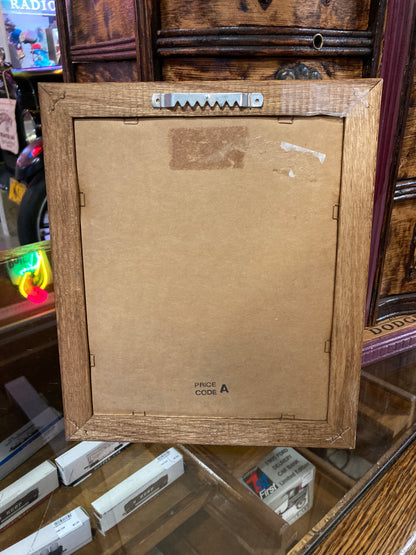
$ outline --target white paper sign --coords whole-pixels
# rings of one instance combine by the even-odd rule
[[[18,154],[19,148],[15,114],[16,99],[0,99],[0,148],[6,150],[10,151],[14,154]]]

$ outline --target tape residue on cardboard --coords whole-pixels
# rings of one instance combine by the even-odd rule
[[[281,147],[285,152],[293,151],[310,154],[319,159],[320,163],[323,164],[325,160],[326,156],[326,154],[296,145],[283,141],[281,143]]]

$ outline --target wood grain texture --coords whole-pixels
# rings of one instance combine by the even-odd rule
[[[159,15],[159,8],[157,0],[134,0],[135,7],[136,27],[136,49],[138,77],[138,81],[150,81],[157,80],[160,75],[160,68],[156,56],[156,34],[160,26]]]
[[[323,445],[352,446],[354,442],[360,366],[366,267],[371,215],[371,184],[373,180],[381,83],[376,80],[346,82],[242,82],[170,84],[166,83],[65,85],[40,85],[46,157],[48,187],[55,272],[63,391],[68,434],[73,438],[107,440],[111,439],[142,440],[165,442],[304,445],[315,446]],[[77,174],[74,151],[73,118],[116,117],[151,117],[200,116],[201,109],[192,109],[164,111],[151,109],[151,93],[185,91],[261,91],[265,97],[261,115],[304,115],[328,114],[345,118],[345,129],[341,192],[334,318],[331,355],[329,415],[327,421],[307,422],[272,419],[149,417],[134,415],[93,415],[92,405],[82,265]],[[241,111],[216,108],[204,111],[204,115],[240,115]],[[256,116],[256,110],[243,112]]]
[[[363,104],[356,105],[345,122],[344,149],[340,209],[340,216],[338,242],[339,254],[337,265],[335,296],[335,305],[331,354],[331,365],[338,369],[344,365],[345,371],[334,375],[330,387],[337,391],[343,391],[350,401],[342,406],[330,405],[329,412],[329,419],[353,422],[355,428],[359,384],[358,379],[361,357],[362,330],[364,326],[365,284],[367,278],[366,271],[360,275],[352,268],[368,268],[371,228],[372,198],[377,150],[378,120],[381,98],[381,82],[370,91],[367,101],[374,111],[366,109]],[[346,335],[344,321],[357,323],[355,330],[351,328]],[[343,217],[354,213],[354,218]],[[357,179],[359,175],[360,184],[357,189]],[[336,395],[332,396],[330,390],[330,398],[336,400]]]
[[[60,53],[61,58],[60,62],[62,66],[64,82],[73,82],[74,78],[72,62],[70,51],[70,36],[68,22],[67,4],[65,0],[56,0],[55,4],[57,24],[59,31]]]
[[[207,116],[211,117],[220,116],[260,115],[254,111],[238,111],[227,106],[221,109],[217,106],[209,110],[192,109],[188,107],[169,110],[155,110],[151,105],[151,96],[155,93],[192,92],[256,92],[261,90],[265,101],[261,111],[261,115],[268,116],[282,115],[305,116],[327,115],[337,117],[347,117],[355,107],[364,104],[371,113],[377,110],[377,105],[367,104],[367,96],[374,90],[374,96],[378,97],[381,84],[379,79],[367,79],[338,82],[307,81],[297,82],[278,81],[280,82],[230,81],[219,84],[215,82],[189,82],[177,84],[160,82],[142,83],[140,87],[133,83],[92,83],[88,86],[77,84],[40,84],[40,94],[49,99],[50,109],[45,108],[45,116],[67,114],[72,118],[88,117],[176,117],[180,114],[189,117]],[[360,115],[353,114],[354,119],[361,120]],[[52,120],[48,118],[49,126]]]
[[[416,261],[414,248],[415,240],[415,233],[416,217],[415,213],[416,199],[397,200],[394,204],[390,221],[389,242],[385,255],[385,259],[382,283],[380,293],[381,298],[389,296],[415,292],[416,283],[416,272],[412,271]]]
[[[380,76],[380,68],[384,36],[385,29],[387,21],[387,0],[371,0],[368,31],[373,35],[373,48],[371,57],[366,60],[362,77],[369,77]]]
[[[408,179],[416,177],[416,75],[415,68],[416,64],[413,60],[413,77],[409,93],[409,109],[407,115],[403,139],[400,152],[400,161],[398,171],[398,179]]]
[[[370,555],[377,554],[410,553],[414,551],[416,528],[416,518],[414,509],[416,505],[416,489],[414,483],[416,476],[414,461],[416,454],[416,444],[414,443],[386,474],[365,494],[363,498],[350,512],[346,517],[339,522],[336,528],[313,552],[317,555],[363,553]]]
[[[134,442],[140,441],[149,442],[168,443],[172,440],[179,443],[226,445],[275,445],[292,446],[307,445],[311,447],[330,446],[335,446],[340,448],[349,447],[353,444],[355,435],[352,429],[340,430],[335,428],[326,422],[290,421],[275,419],[266,419],[177,417],[128,415],[94,415],[76,432],[71,435],[71,439],[82,440],[117,441],[121,439]],[[76,403],[72,403],[72,410],[77,411]]]
[[[62,250],[61,246],[67,234],[72,236],[80,245],[79,210],[79,195],[76,183],[76,174],[72,118],[60,115],[59,126],[43,126],[43,139],[45,147],[45,164],[49,167],[45,171],[48,183],[47,188],[49,211],[58,213],[62,209],[60,217],[50,224],[54,237],[51,241],[53,258],[59,261],[55,271],[63,277],[54,281],[58,329],[58,337],[61,361],[70,353],[76,371],[64,371],[61,364],[61,379],[63,394],[63,402],[66,421],[66,430],[69,435],[77,431],[84,421],[92,415],[90,383],[89,353],[88,349],[85,306],[83,299],[83,276],[82,261],[78,251],[69,246],[69,250]],[[65,133],[66,140],[64,145],[58,147],[60,133]],[[74,180],[75,187],[67,188],[67,180],[70,175]],[[78,406],[77,414],[72,414],[70,408],[74,403]],[[72,273],[70,280],[64,276],[68,270]],[[49,104],[46,109],[54,109]]]
[[[93,44],[122,38],[135,36],[135,9],[133,0],[126,0],[115,4],[109,0],[72,0],[68,4],[68,18],[71,35],[71,45],[74,46],[81,44]]]
[[[75,65],[74,74],[74,80],[78,83],[105,82],[133,82],[137,81],[137,64],[135,59],[130,60],[120,60],[116,61],[108,60],[102,64],[102,60],[97,62],[79,63]]]
[[[201,57],[197,58],[167,58],[163,60],[163,80],[170,81],[206,80],[208,78],[226,80],[236,79],[247,80],[274,80],[279,70],[293,65],[293,59],[287,58],[263,58],[256,59],[240,57],[236,58],[206,58]],[[323,60],[300,58],[298,63],[303,63],[309,68],[318,72],[322,79],[357,79],[361,77],[363,64],[360,59],[350,60],[348,64],[338,58]]]
[[[398,452],[404,452],[407,447],[415,439],[415,428],[414,426],[402,435],[392,446],[388,447],[384,444],[384,449],[382,453],[375,462],[378,463],[373,465],[337,503],[330,508],[322,519],[304,534],[300,541],[290,550],[289,555],[302,555],[306,553],[315,553],[314,549],[318,546],[320,541],[328,531],[332,530],[333,524],[338,525],[340,514],[345,515],[348,511],[361,497],[363,490],[371,483],[385,472],[388,472],[391,465],[392,458],[396,456]],[[367,553],[366,549],[368,545],[360,545],[358,542],[351,551],[345,551],[345,553]],[[377,498],[375,502],[381,510],[386,510],[387,503],[377,503]],[[354,528],[354,523],[348,525]],[[385,553],[382,549],[378,553]],[[390,553],[397,553],[394,549]],[[392,507],[396,506],[393,500]]]
[[[163,29],[217,27],[233,25],[263,25],[304,26],[306,21],[308,26],[313,27],[366,30],[368,25],[370,1],[346,3],[338,0],[329,3],[318,0],[301,4],[295,0],[284,1],[274,0],[265,10],[258,0],[237,0],[227,3],[216,0],[208,2],[197,0],[191,3],[178,0],[161,0],[161,20]]]

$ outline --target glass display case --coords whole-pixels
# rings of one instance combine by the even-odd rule
[[[365,336],[356,449],[352,450],[335,449],[330,443],[325,449],[187,445],[129,444],[96,442],[68,443],[64,434],[51,256],[49,242],[0,253],[0,342],[1,348],[0,435],[0,548],[9,553],[149,553],[153,555],[196,553],[259,554],[307,553],[316,549],[329,533],[338,527],[348,512],[411,444],[414,432],[416,389],[416,348],[413,342],[414,319],[398,324],[394,318],[383,332]]]

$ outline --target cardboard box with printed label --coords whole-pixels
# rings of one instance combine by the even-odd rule
[[[304,514],[312,507],[314,486],[315,468],[311,463],[292,448],[281,447],[274,450],[254,468],[244,475],[240,480],[248,487],[262,500],[290,524],[294,522]]]

